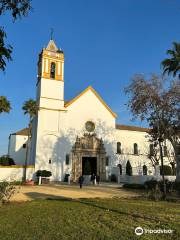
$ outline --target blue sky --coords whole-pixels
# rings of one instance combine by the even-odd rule
[[[69,0],[65,1],[61,0],[32,0],[33,11],[29,13],[29,16],[13,23],[8,13],[0,18],[0,26],[4,26],[7,33],[7,42],[13,46],[13,61],[8,63],[5,75],[0,71],[0,95],[6,95],[12,104],[12,111],[8,114],[1,114],[0,119],[0,155],[7,153],[8,139],[9,134],[27,126],[28,120],[21,110],[23,102],[31,97],[35,98],[38,54],[44,46],[46,46],[50,38],[50,28],[54,27],[54,39],[58,47],[63,48],[65,55],[65,99],[68,100],[75,96],[91,84],[107,103],[119,116],[116,122],[124,124],[139,125],[143,126],[144,124],[137,121],[131,123],[131,116],[125,105],[127,98],[124,94],[124,89],[128,84],[132,76],[137,73],[149,74],[155,72],[160,73],[160,63],[166,56],[165,52],[171,45],[173,41],[179,41],[180,37],[180,0],[127,0]]]

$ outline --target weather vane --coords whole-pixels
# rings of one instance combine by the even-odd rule
[[[50,37],[51,41],[53,38],[53,36],[54,30],[55,29],[51,28]]]

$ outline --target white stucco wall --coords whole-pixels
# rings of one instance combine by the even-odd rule
[[[9,144],[8,155],[14,160],[16,165],[21,165],[25,164],[26,148],[23,148],[23,144],[27,144],[27,140],[28,138],[27,136],[19,135],[15,135],[11,134],[9,138]]]
[[[4,167],[0,166],[0,181],[22,181],[23,176],[24,172],[24,168],[20,166],[12,167]],[[29,166],[26,171],[26,177],[27,175],[26,179],[29,180],[33,179],[34,177],[34,168],[33,166]]]
[[[103,138],[106,149],[109,156],[112,155],[112,149],[111,144],[114,139],[115,123],[115,119],[114,117],[99,100],[91,90],[86,91],[80,98],[75,101],[65,109],[67,111],[56,111],[44,109],[40,109],[38,113],[37,140],[35,157],[36,161],[35,168],[36,170],[40,169],[44,169],[52,171],[54,179],[59,180],[63,180],[64,174],[68,171],[71,166],[66,166],[65,161],[66,154],[71,154],[72,147],[74,144],[77,136],[83,136],[85,129],[85,123],[88,121],[93,121],[96,126],[96,132],[98,137]],[[49,160],[51,160],[51,164],[49,164]]]
[[[113,165],[121,164],[122,166],[123,174],[127,173],[126,172],[126,164],[129,159],[130,162],[132,167],[133,173],[133,175],[142,175],[143,165],[146,165],[148,169],[148,174],[151,175],[154,173],[154,170],[151,163],[150,158],[149,160],[147,156],[149,153],[149,144],[147,136],[148,135],[146,132],[142,132],[126,130],[121,130],[117,129],[116,132],[116,143],[119,142],[121,143],[122,154],[116,154],[116,160],[114,164]],[[134,144],[135,142],[138,146],[138,155],[134,155]],[[117,143],[116,146],[117,148]]]
[[[38,82],[37,95],[37,99],[39,102],[39,106],[42,107],[54,109],[64,108],[64,82],[50,79],[46,79],[42,78],[41,81]]]

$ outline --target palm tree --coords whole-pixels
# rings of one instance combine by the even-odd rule
[[[172,74],[174,78],[179,72],[178,78],[179,77],[180,79],[180,43],[174,42],[173,43],[173,48],[166,51],[168,52],[166,52],[169,56],[170,54],[170,58],[168,58],[162,61],[162,64],[161,62],[164,72],[164,74]]]
[[[36,101],[32,99],[28,99],[30,100],[25,101],[23,106],[22,109],[23,110],[25,115],[28,114],[30,118],[30,123],[35,115],[36,115],[37,109]]]
[[[0,96],[0,113],[4,112],[9,113],[11,109],[10,103],[5,96]]]
[[[25,163],[24,170],[25,168],[24,175],[24,181],[26,181],[26,173],[27,165],[28,153],[29,145],[28,147],[29,141],[29,140],[31,133],[31,124],[34,116],[36,115],[37,109],[36,101],[32,99],[28,99],[30,100],[25,101],[23,105],[22,110],[23,110],[25,115],[27,114],[29,115],[29,119],[28,134],[27,144],[26,151]]]

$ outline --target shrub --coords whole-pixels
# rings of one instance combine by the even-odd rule
[[[173,172],[171,166],[167,165],[164,165],[164,174],[165,176],[169,176],[173,175]],[[160,173],[162,176],[162,168],[160,165]]]
[[[165,178],[166,192],[168,193],[172,192],[174,183],[166,179]],[[163,181],[159,181],[158,183],[159,185],[160,191],[163,192]]]
[[[145,188],[147,191],[147,197],[151,199],[156,201],[161,199],[162,197],[162,191],[161,193],[160,188],[157,180],[152,179],[150,180],[145,182],[144,184]]]
[[[158,185],[158,181],[156,180],[152,179],[147,181],[144,183],[144,185],[147,190],[151,190],[156,188]]]
[[[157,201],[162,199],[163,197],[163,195],[158,186],[157,184],[157,187],[154,189],[148,190],[147,193],[147,198],[153,200]]]
[[[173,190],[176,190],[180,195],[180,182],[174,182],[173,185]]]
[[[123,188],[132,189],[145,189],[145,188],[144,184],[127,184],[129,183],[125,184],[124,183]]]
[[[36,176],[38,177],[42,176],[40,177],[48,177],[52,176],[52,173],[50,171],[44,170],[39,170],[36,172]]]
[[[0,159],[0,165],[5,166],[15,165],[15,163],[13,159],[7,156],[1,156]]]
[[[153,180],[147,181],[144,183],[146,190],[147,188],[148,197],[150,197],[152,199],[158,200],[163,197],[164,188],[162,179],[161,181],[157,181],[152,179]],[[180,192],[180,183],[172,182],[166,179],[165,182],[166,187],[166,191],[167,193],[171,193],[174,190],[178,191],[178,187],[179,189],[179,194]]]
[[[111,174],[110,178],[111,182],[117,182],[117,178],[115,174]]]
[[[0,182],[0,202],[1,204],[9,202],[10,198],[14,195],[16,189],[15,186],[8,182],[4,181],[5,182]]]
[[[11,184],[14,185],[22,185],[24,183],[21,181],[12,181]]]

